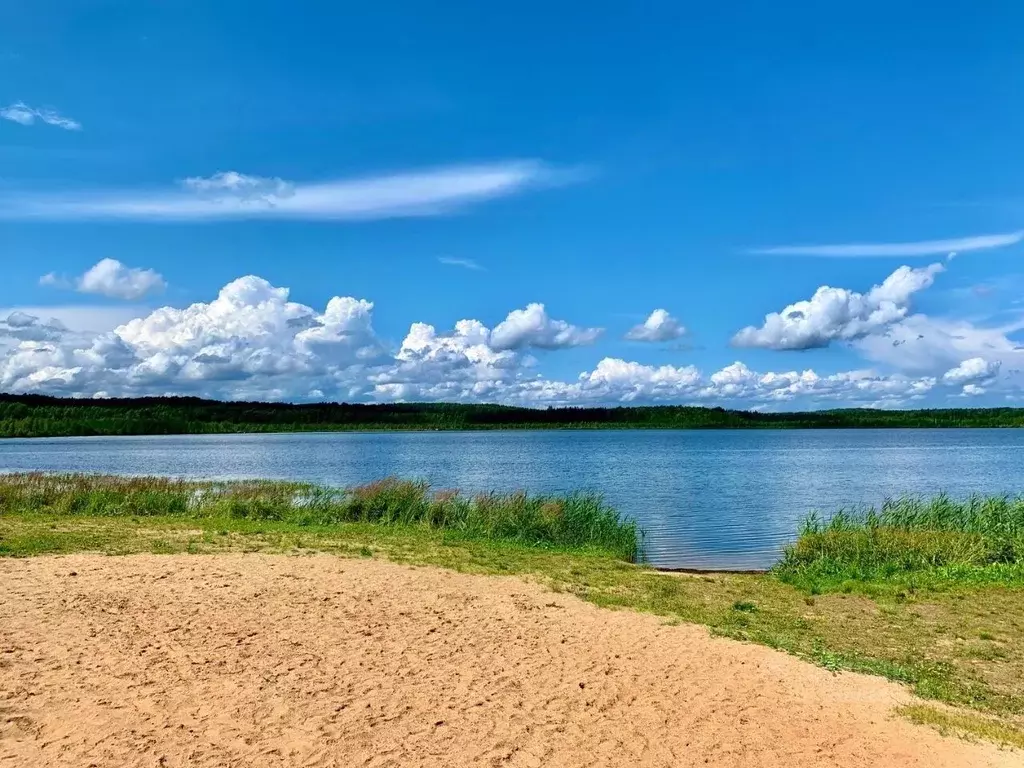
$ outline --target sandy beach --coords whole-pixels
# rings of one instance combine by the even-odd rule
[[[520,579],[463,575],[456,572],[326,556],[205,555],[75,556],[0,560],[0,766],[163,766],[776,766],[1012,766],[1023,762],[1019,753],[948,737],[895,716],[893,709],[913,699],[903,688],[878,678],[830,672],[762,647],[712,637],[700,626],[669,626],[656,617],[602,609]]]

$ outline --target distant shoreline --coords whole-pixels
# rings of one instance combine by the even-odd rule
[[[981,429],[1010,430],[1021,428],[1016,426],[972,425],[895,425],[877,426],[843,425],[839,426],[769,425],[750,427],[689,427],[634,425],[519,425],[494,427],[472,426],[444,428],[419,427],[415,426],[375,427],[369,426],[308,428],[303,426],[289,425],[264,429],[253,429],[251,425],[241,424],[222,429],[208,429],[192,431],[102,432],[51,432],[29,435],[0,433],[0,442],[11,440],[33,440],[67,438],[224,436],[233,435],[319,435],[342,434],[359,435],[457,433],[536,432],[625,432],[634,431],[657,432],[711,432],[722,431],[741,432],[859,430],[891,431]]]
[[[0,394],[0,438],[257,433],[426,431],[675,429],[680,430],[736,429],[1024,428],[1024,408],[932,409],[908,410],[848,409],[770,413],[695,406],[659,405],[655,406],[586,408],[570,407],[539,409],[483,404],[425,403],[364,404],[334,403],[297,404],[206,400],[192,397],[164,397],[117,399],[86,399]]]

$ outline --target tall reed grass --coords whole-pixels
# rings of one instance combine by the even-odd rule
[[[907,496],[888,499],[877,509],[841,510],[827,519],[814,513],[803,523],[798,541],[786,551],[775,571],[790,579],[811,576],[868,579],[888,578],[903,573],[941,570],[962,574],[987,568],[996,574],[1024,566],[1024,496],[973,496],[959,500],[943,494],[929,499]]]
[[[631,563],[640,557],[640,532],[635,522],[623,518],[594,493],[575,493],[561,496],[529,495],[523,492],[466,495],[456,490],[432,491],[427,483],[389,478],[365,485],[343,489],[301,483],[265,481],[199,482],[164,478],[30,473],[0,476],[0,513],[35,513],[59,516],[161,516],[203,518],[227,518],[284,522],[302,526],[326,526],[356,522],[386,525],[419,525],[456,532],[468,537],[515,542],[535,546],[600,549]]]

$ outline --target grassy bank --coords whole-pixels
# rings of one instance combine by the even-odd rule
[[[1024,584],[1024,497],[972,497],[961,501],[942,495],[932,499],[906,497],[887,500],[880,508],[857,512],[842,511],[825,520],[813,514],[805,523],[798,539],[774,570],[785,581],[813,591],[852,588],[867,584],[904,588],[936,588],[958,584]]]
[[[607,608],[638,610],[663,616],[666,622],[698,622],[717,634],[781,649],[833,670],[852,670],[881,675],[906,684],[920,696],[971,711],[917,707],[907,715],[954,732],[1024,745],[1024,585],[1011,569],[1017,564],[979,559],[959,562],[955,578],[946,559],[956,546],[910,557],[903,549],[876,545],[900,529],[925,534],[940,518],[923,516],[954,503],[947,500],[924,502],[909,524],[907,501],[877,511],[870,525],[867,515],[811,524],[779,568],[770,574],[665,574],[627,562],[624,531],[637,532],[594,498],[491,497],[481,506],[458,495],[430,493],[421,486],[394,481],[345,492],[331,491],[320,502],[309,486],[273,483],[202,484],[159,481],[27,475],[0,479],[0,554],[19,556],[86,551],[109,553],[327,552],[349,557],[380,557],[403,563],[440,566],[475,573],[522,575]],[[939,532],[981,536],[988,558],[1006,556],[996,541],[1017,541],[1005,516],[1020,506],[1010,498],[986,507],[977,499],[944,514]],[[852,532],[863,537],[856,546],[824,545],[833,536]],[[554,514],[553,501],[580,505],[577,512]],[[462,511],[435,518],[430,511],[447,504]],[[992,578],[964,578],[969,569]],[[994,577],[1002,566],[1008,578]]]
[[[346,490],[299,483],[262,481],[198,482],[148,477],[137,478],[79,475],[48,475],[32,473],[0,476],[0,510],[6,513],[63,517],[175,517],[196,520],[238,520],[287,523],[298,528],[320,528],[350,523],[367,523],[385,526],[420,526],[447,531],[467,538],[513,542],[532,546],[595,550],[632,563],[640,555],[640,533],[634,521],[624,520],[596,494],[578,493],[561,496],[530,495],[523,493],[465,495],[456,490],[432,491],[426,483],[391,478]]]

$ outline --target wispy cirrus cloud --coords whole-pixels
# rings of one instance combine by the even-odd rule
[[[510,161],[479,165],[464,165],[316,182],[295,182],[228,171],[208,177],[191,177],[168,189],[90,190],[60,194],[10,194],[0,198],[0,218],[13,219],[83,220],[106,219],[156,221],[182,221],[235,219],[362,220],[443,215],[486,200],[509,196],[533,188],[556,185],[575,180],[575,175],[552,168],[539,161]]]
[[[949,239],[894,243],[857,243],[814,245],[787,245],[750,249],[749,253],[764,255],[786,255],[834,258],[905,257],[922,256],[1000,248],[1016,244],[1024,240],[1024,229],[1013,232],[1000,234],[989,234]]]
[[[460,267],[466,269],[474,271],[485,271],[485,268],[473,259],[465,258],[439,257],[438,262],[444,265]]]
[[[34,108],[21,101],[0,108],[0,118],[26,126],[34,125],[37,121],[67,130],[80,131],[82,127],[78,121],[63,116],[56,110],[49,108]]]

